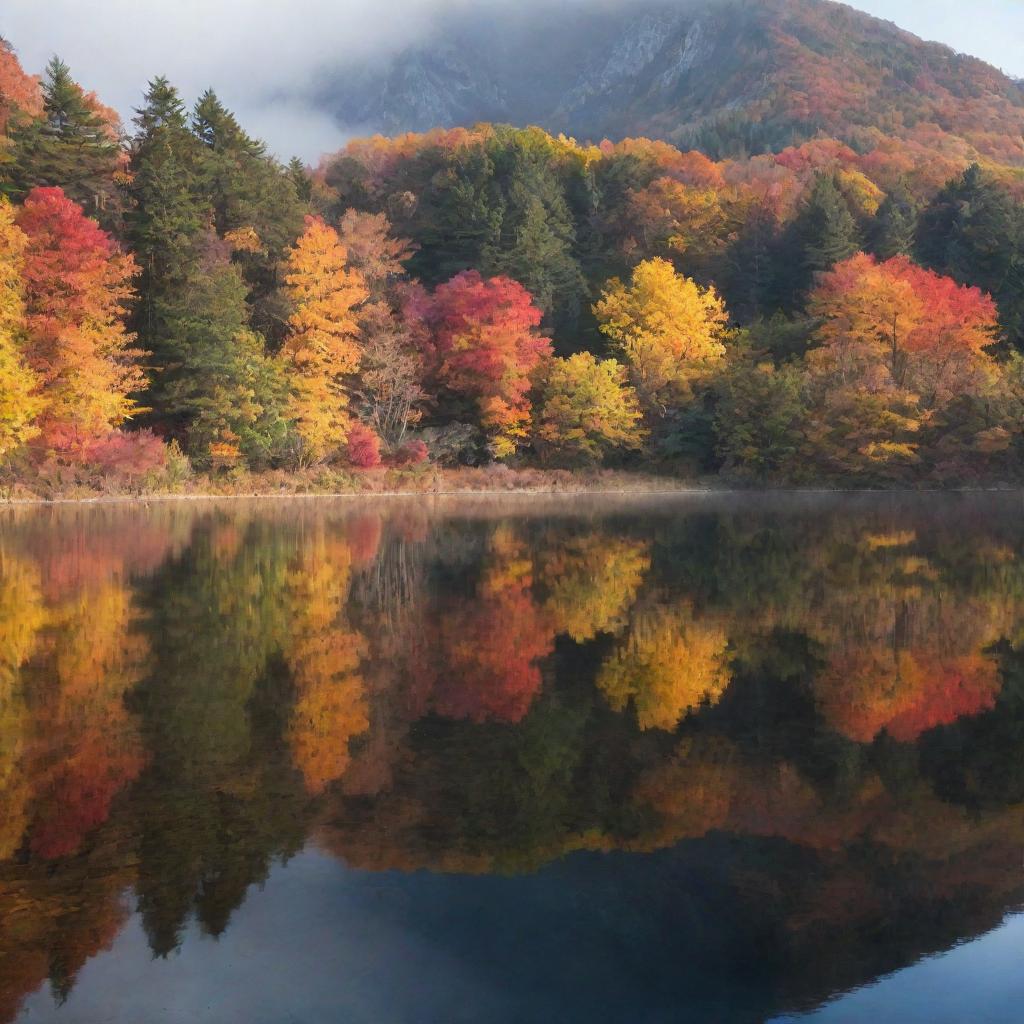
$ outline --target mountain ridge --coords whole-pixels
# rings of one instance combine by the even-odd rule
[[[537,126],[587,140],[643,135],[701,149],[718,158],[773,151],[825,134],[862,149],[880,134],[943,145],[944,139],[959,140],[980,157],[1024,166],[1024,86],[982,60],[919,38],[893,24],[831,0],[642,0],[626,7],[595,6],[540,13],[528,21],[492,7],[443,18],[431,40],[379,63],[337,70],[319,91],[315,101],[351,132],[395,134],[488,121]]]

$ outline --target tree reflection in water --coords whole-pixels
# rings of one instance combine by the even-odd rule
[[[71,994],[81,966],[109,946],[134,912],[157,958],[179,949],[191,922],[207,935],[223,935],[252,887],[306,846],[328,852],[348,868],[452,876],[521,879],[549,872],[580,886],[596,867],[585,851],[616,853],[631,897],[606,886],[581,925],[633,937],[622,985],[635,969],[635,1000],[694,998],[715,979],[741,975],[761,1015],[807,1006],[994,926],[1024,893],[1024,524],[1016,497],[750,497],[714,498],[308,502],[7,510],[0,533],[0,1021],[13,1020],[24,998],[48,980],[58,1004]],[[699,902],[707,886],[717,894],[713,913]]]

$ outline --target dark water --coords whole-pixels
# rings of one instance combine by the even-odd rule
[[[0,1021],[255,1024],[513,1022],[1019,1022],[1024,996],[1024,734],[1024,503],[1020,497],[745,497],[672,498],[191,504],[8,511],[0,514]]]

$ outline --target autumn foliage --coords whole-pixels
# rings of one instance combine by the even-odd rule
[[[354,467],[362,469],[373,469],[381,464],[380,439],[371,428],[360,422],[356,421],[350,427],[346,443],[348,460]]]
[[[527,439],[530,408],[528,396],[534,372],[551,353],[551,341],[538,330],[543,315],[520,284],[506,277],[484,279],[477,271],[467,271],[438,287],[430,299],[426,316],[431,329],[427,345],[428,360],[438,384],[471,401],[489,438],[496,458],[511,455]]]
[[[725,331],[728,319],[723,303],[713,289],[706,289],[677,273],[670,262],[655,258],[637,265],[628,284],[616,279],[609,282],[601,299],[594,308],[603,332],[622,354],[630,370],[631,378],[644,406],[658,413],[691,397],[694,383],[707,375],[725,354]]]
[[[22,274],[27,238],[14,222],[14,210],[6,200],[0,200],[0,458],[17,449],[38,434],[39,430],[36,420],[42,404],[36,393],[38,380],[27,364],[24,354],[25,340],[25,313]]]
[[[0,134],[5,131],[12,116],[16,114],[38,116],[42,110],[42,100],[38,77],[26,74],[21,65],[10,43],[0,37]]]
[[[308,460],[319,461],[336,452],[345,441],[349,427],[348,398],[345,377],[355,371],[359,363],[355,309],[369,296],[361,275],[349,267],[347,251],[340,241],[336,230],[317,218],[309,217],[304,232],[288,256],[286,279],[287,289],[294,308],[281,354],[290,372],[292,395],[290,410]]]
[[[133,258],[120,252],[111,238],[58,188],[38,188],[29,195],[16,220],[26,239],[22,272],[25,300],[25,359],[38,378],[43,404],[40,445],[71,453],[90,440],[101,437],[133,416],[137,407],[133,394],[141,389],[144,382],[132,336],[124,326],[128,303],[134,296],[132,281],[137,271]]]
[[[964,391],[978,386],[980,376],[992,368],[988,351],[997,341],[997,313],[994,301],[976,288],[962,287],[951,279],[923,269],[902,256],[880,263],[870,256],[860,253],[823,276],[810,301],[810,312],[823,320],[817,336],[822,348],[812,356],[812,365],[842,386],[854,384],[868,391],[903,390],[915,393],[926,410],[942,404]]]
[[[279,163],[209,89],[191,109],[169,80],[154,78],[129,129],[55,57],[39,80],[24,73],[8,44],[0,43],[0,190],[14,205],[0,207],[0,478],[53,494],[77,488],[180,487],[193,468],[235,486],[247,473],[293,472],[332,486],[333,466],[396,469],[433,458],[440,464],[644,468],[761,483],[887,485],[1004,483],[1024,478],[1024,213],[1020,145],[973,124],[962,108],[975,108],[1005,127],[1005,95],[991,108],[959,86],[945,64],[919,68],[912,92],[943,95],[926,109],[909,102],[901,71],[889,69],[877,90],[839,37],[800,3],[799,20],[829,53],[846,53],[860,94],[851,98],[838,89],[833,56],[808,64],[808,46],[766,27],[773,52],[790,55],[793,67],[764,69],[783,91],[759,114],[744,106],[739,122],[701,122],[688,152],[655,137],[584,143],[540,129],[488,124],[354,140],[315,167]],[[892,114],[888,127],[839,131],[845,115],[878,101]],[[973,67],[971,81],[993,83]]]

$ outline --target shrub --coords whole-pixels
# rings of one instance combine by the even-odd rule
[[[165,467],[167,459],[167,450],[162,440],[148,429],[134,432],[113,431],[104,437],[90,441],[83,445],[82,460],[104,476],[122,479],[136,478]]]
[[[361,469],[372,469],[380,466],[382,460],[380,450],[380,438],[371,428],[357,420],[352,425],[349,431],[347,441],[347,448],[348,460],[353,467]]]

